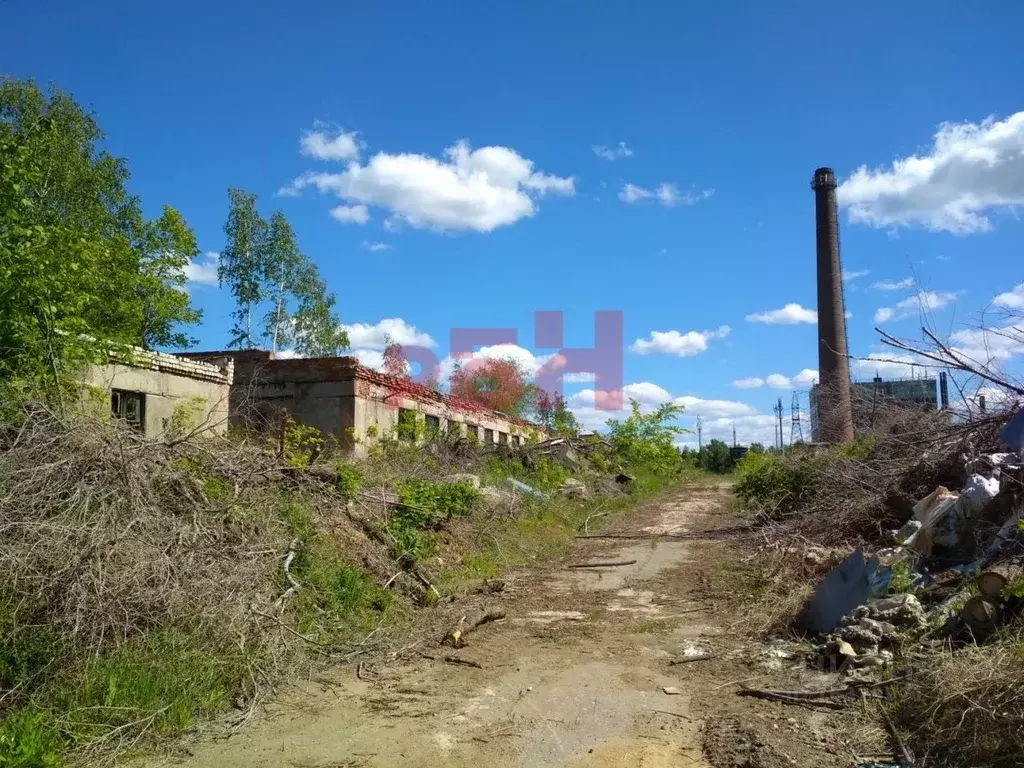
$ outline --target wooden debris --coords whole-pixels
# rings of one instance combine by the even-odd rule
[[[977,638],[985,637],[994,630],[1000,616],[1002,607],[996,598],[983,595],[977,595],[972,597],[965,603],[960,615],[966,625]]]
[[[466,643],[465,637],[478,627],[484,624],[506,618],[506,613],[502,610],[485,610],[471,618],[464,616],[460,619],[459,623],[448,632],[443,639],[441,644],[446,644],[456,648],[464,647]]]
[[[994,570],[987,570],[978,576],[976,580],[976,584],[982,596],[1000,599],[1003,589],[1008,585],[1009,581],[1005,575]]]
[[[447,663],[458,665],[467,666],[479,669],[485,669],[480,663],[474,661],[451,656],[445,656],[442,660]]]
[[[567,566],[567,569],[576,569],[626,566],[636,564],[638,560],[632,559],[633,560],[617,561],[612,561],[574,564]]]
[[[670,666],[678,665],[701,661],[710,660],[713,656],[709,653],[705,653],[701,654],[696,654],[688,656],[685,656],[668,661]]]
[[[666,686],[662,688],[663,692],[667,695],[681,695],[682,691],[680,688],[672,686]]]

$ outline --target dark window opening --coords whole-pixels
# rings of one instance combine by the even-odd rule
[[[408,409],[399,409],[397,428],[397,435],[400,440],[415,441],[416,437],[416,412]]]
[[[508,433],[500,432],[498,434],[498,441],[499,445],[507,445],[508,443],[509,437]]]
[[[145,394],[120,390],[111,390],[111,413],[116,418],[122,419],[134,429],[144,433],[145,423]]]
[[[494,431],[491,429],[484,428],[484,443],[489,445],[494,443]]]
[[[465,426],[466,430],[466,436],[473,440],[479,440],[479,428],[475,425],[467,423]]]
[[[426,432],[428,437],[435,437],[440,431],[440,421],[439,417],[429,415],[425,415],[425,422]]]

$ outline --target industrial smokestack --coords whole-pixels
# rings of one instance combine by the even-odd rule
[[[838,229],[838,212],[835,174],[831,168],[820,168],[815,171],[811,186],[815,194],[816,217],[817,293],[820,399],[820,434],[823,442],[838,444],[853,442],[853,432],[850,385]]]

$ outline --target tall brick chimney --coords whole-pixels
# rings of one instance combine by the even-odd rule
[[[815,194],[816,222],[818,342],[821,440],[827,443],[839,444],[853,442],[851,399],[838,227],[837,184],[832,168],[820,168],[815,171],[811,186]]]

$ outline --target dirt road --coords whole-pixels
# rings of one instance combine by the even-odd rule
[[[508,619],[481,627],[469,636],[468,647],[455,651],[427,641],[389,663],[368,664],[360,681],[350,667],[338,670],[330,685],[312,682],[282,694],[266,713],[229,739],[192,745],[190,756],[163,762],[213,768],[268,766],[429,766],[501,768],[505,766],[707,766],[701,750],[702,700],[733,695],[722,686],[735,671],[717,661],[669,665],[670,660],[718,646],[726,620],[715,619],[697,584],[705,547],[715,543],[670,536],[726,525],[727,485],[672,490],[618,523],[609,533],[637,537],[578,540],[571,563],[636,560],[628,566],[574,569],[559,566],[514,575],[507,591],[480,604],[505,609]],[[444,662],[445,654],[478,663],[483,669]],[[425,659],[417,651],[437,657]]]

